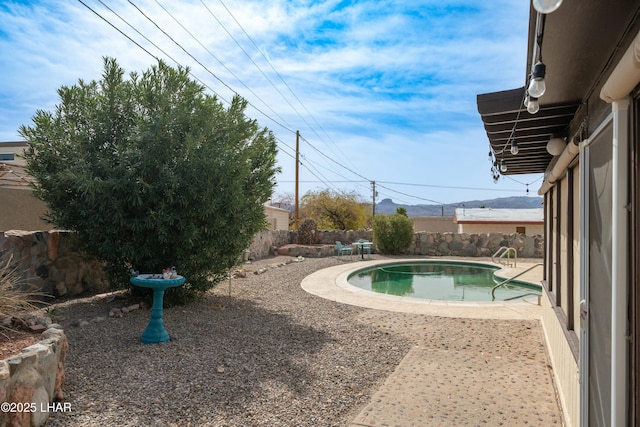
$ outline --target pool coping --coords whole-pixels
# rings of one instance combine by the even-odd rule
[[[303,279],[301,286],[308,293],[337,302],[367,308],[407,313],[422,314],[446,317],[492,319],[539,319],[541,315],[541,307],[537,303],[537,297],[527,298],[516,301],[482,302],[447,301],[421,299],[381,294],[358,288],[348,283],[347,277],[355,271],[372,266],[400,262],[388,259],[352,262],[323,269],[313,273]],[[463,261],[453,259],[441,258],[442,261],[475,264],[502,266],[485,262]],[[500,277],[513,275],[507,273],[510,269],[503,269],[493,273]],[[427,261],[423,258],[406,258],[402,262]]]

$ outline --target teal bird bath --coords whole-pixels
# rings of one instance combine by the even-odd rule
[[[145,343],[162,343],[170,340],[170,337],[163,324],[163,301],[164,293],[168,288],[180,286],[187,280],[182,276],[178,276],[172,279],[163,279],[159,274],[143,274],[130,278],[130,282],[136,286],[145,287],[153,289],[153,302],[150,321],[145,331],[141,337],[141,341]]]

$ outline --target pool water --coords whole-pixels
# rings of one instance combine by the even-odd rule
[[[500,268],[487,265],[470,263],[435,261],[421,261],[416,262],[385,264],[371,267],[356,271],[348,277],[349,284],[365,290],[392,295],[433,300],[462,301],[492,301],[491,291],[494,286],[504,280],[495,277],[494,272]],[[514,281],[495,290],[495,300],[500,301],[519,296],[530,292],[540,293],[542,287],[522,282]]]

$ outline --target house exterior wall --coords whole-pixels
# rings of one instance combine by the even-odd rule
[[[578,363],[575,359],[571,348],[566,338],[562,325],[558,320],[549,298],[541,298],[542,313],[541,320],[549,358],[553,368],[552,373],[554,381],[558,390],[558,395],[565,418],[567,427],[578,426],[580,418],[580,392],[579,369]]]
[[[487,223],[481,224],[457,223],[457,233],[498,233],[509,234],[517,232],[518,227],[525,227],[525,235],[534,235],[543,234],[544,227],[543,223],[532,224],[528,223]]]
[[[28,188],[22,189],[0,188],[0,231],[15,230],[35,231],[38,230],[49,230],[54,229],[52,225],[47,223],[41,219],[47,210],[45,203],[33,196],[32,191]]]
[[[456,232],[458,227],[453,223],[453,217],[412,217],[413,223],[413,228],[414,232]]]
[[[265,214],[270,225],[270,230],[289,230],[289,211],[283,209],[270,206],[265,206]]]
[[[579,165],[571,171],[572,179],[566,173],[545,196],[545,207],[547,214],[547,236],[545,247],[547,257],[545,267],[545,285],[546,291],[542,300],[542,314],[541,318],[553,374],[566,422],[568,426],[578,426],[580,422],[579,334],[580,321],[578,308],[579,304],[580,277],[579,226],[579,198],[576,194],[579,190],[578,179]],[[569,203],[570,197],[574,203]]]

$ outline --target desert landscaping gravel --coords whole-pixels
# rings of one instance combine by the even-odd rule
[[[71,411],[51,413],[48,426],[348,426],[369,403],[372,397],[412,348],[420,347],[428,355],[430,349],[439,354],[451,350],[456,355],[471,351],[490,361],[503,357],[518,357],[536,369],[535,376],[543,376],[544,393],[553,389],[547,369],[546,353],[541,343],[539,322],[454,319],[381,311],[340,304],[308,294],[299,286],[303,278],[316,270],[345,262],[332,257],[285,263],[291,257],[274,257],[243,266],[247,277],[224,282],[196,303],[164,310],[164,323],[173,340],[160,344],[142,344],[139,339],[149,320],[149,308],[135,310],[118,317],[109,317],[110,310],[135,302],[118,298],[119,294],[100,295],[57,304],[54,320],[63,324],[70,346],[66,362],[65,401],[70,403]],[[561,419],[554,401],[539,401],[541,415],[524,425],[548,425]],[[486,419],[481,425],[510,425],[515,413]],[[440,416],[438,425],[467,425],[460,413],[450,422]],[[468,372],[481,382],[481,368]],[[546,399],[535,394],[537,389],[526,395],[532,399]],[[531,409],[523,406],[523,416],[531,416]]]

